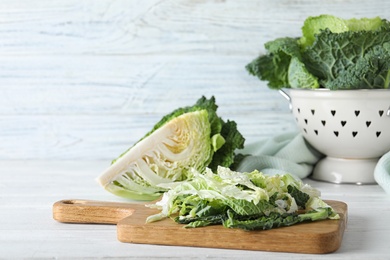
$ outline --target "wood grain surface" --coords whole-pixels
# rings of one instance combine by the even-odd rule
[[[0,133],[1,140],[0,160],[34,159],[67,160],[111,160],[137,141],[164,115],[177,107],[191,105],[202,95],[216,97],[220,115],[225,119],[235,120],[248,143],[269,137],[282,132],[295,130],[295,122],[290,113],[287,101],[276,92],[268,89],[265,83],[247,74],[244,66],[264,51],[264,43],[277,37],[298,36],[305,17],[326,13],[337,15],[345,18],[382,16],[389,19],[390,2],[382,0],[367,1],[319,0],[280,1],[252,0],[236,1],[214,0],[136,0],[132,1],[120,0],[40,0],[32,2],[28,0],[2,0],[0,4]]]
[[[348,226],[345,231],[340,248],[334,253],[322,255],[301,254],[297,253],[289,254],[266,251],[238,250],[226,250],[215,248],[196,247],[164,246],[129,243],[123,243],[118,241],[116,225],[84,224],[64,224],[53,220],[53,203],[65,198],[80,198],[88,200],[111,201],[125,203],[134,203],[117,197],[103,190],[94,180],[107,165],[107,160],[82,161],[78,160],[0,160],[0,198],[0,212],[1,217],[0,226],[0,258],[7,259],[46,259],[50,258],[82,259],[99,258],[122,259],[214,259],[270,259],[309,260],[318,259],[341,260],[349,259],[362,260],[371,259],[388,260],[390,253],[388,245],[390,230],[389,217],[390,197],[377,185],[340,185],[316,181],[304,178],[304,182],[320,190],[323,198],[345,202],[348,206]]]
[[[52,219],[52,203],[60,199],[77,197],[95,200],[121,200],[104,191],[94,180],[110,162],[146,133],[163,115],[180,106],[191,104],[202,95],[215,95],[219,106],[218,112],[225,119],[235,120],[249,143],[295,129],[295,124],[285,99],[276,92],[267,89],[266,84],[248,75],[243,67],[256,56],[264,51],[264,43],[277,37],[297,35],[306,16],[328,13],[346,18],[379,16],[389,19],[390,1],[386,0],[239,0],[33,0],[1,0],[0,5],[0,220],[0,259],[86,259],[90,258],[127,259],[301,259],[364,260],[369,259],[388,260],[390,255],[389,238],[390,199],[379,186],[340,185],[304,180],[322,191],[323,197],[348,203],[349,220],[341,248],[332,254],[319,256],[205,248],[152,246],[117,242],[115,225],[65,225]]]
[[[162,245],[218,248],[252,250],[301,253],[321,254],[334,252],[340,247],[347,221],[347,204],[339,201],[326,201],[340,216],[340,220],[327,220],[298,224],[292,226],[262,231],[246,231],[238,229],[229,229],[222,226],[212,226],[186,229],[183,225],[178,224],[169,218],[151,223],[145,223],[146,218],[159,212],[155,209],[151,209],[140,203],[136,204],[79,200],[63,200],[53,204],[53,216],[57,221],[71,223],[117,224],[117,235],[120,242]]]

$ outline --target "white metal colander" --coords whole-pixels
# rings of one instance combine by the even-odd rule
[[[380,157],[390,150],[390,90],[337,90],[319,89],[315,90],[289,89],[288,93],[280,91],[290,102],[291,110],[304,137],[314,148],[327,156],[318,162],[312,175],[314,179],[337,183],[353,183],[364,184],[375,183],[373,172]]]

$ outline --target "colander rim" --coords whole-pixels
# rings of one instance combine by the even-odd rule
[[[311,89],[292,88],[286,88],[283,90],[292,91],[298,91],[317,92],[368,92],[366,91],[375,92],[383,92],[390,91],[390,87],[389,89],[346,89],[334,90],[325,88]]]

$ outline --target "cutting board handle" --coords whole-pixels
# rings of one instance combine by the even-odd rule
[[[127,203],[109,202],[86,200],[68,199],[70,200],[62,200],[54,203],[53,208],[53,218],[59,222],[70,223],[80,223],[103,224],[117,224],[121,220],[133,214],[136,209],[142,207],[146,206],[143,204],[133,204]]]

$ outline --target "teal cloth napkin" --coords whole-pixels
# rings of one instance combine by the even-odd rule
[[[281,134],[269,139],[247,144],[241,152],[243,154],[249,154],[240,163],[237,168],[237,171],[245,172],[246,171],[252,171],[256,169],[268,175],[290,173],[302,179],[308,177],[312,172],[315,165],[324,155],[317,151],[309,144],[308,144],[300,133],[292,132],[287,133]],[[390,194],[390,151],[380,159],[374,171],[374,176],[376,181],[386,192]]]
[[[390,152],[388,152],[380,158],[375,168],[374,175],[374,177],[376,181],[386,192],[386,193],[390,194]]]

